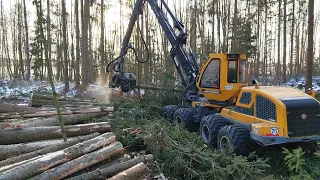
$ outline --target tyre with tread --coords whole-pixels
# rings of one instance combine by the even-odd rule
[[[194,110],[191,108],[183,108],[176,110],[176,111],[174,115],[174,121],[176,124],[180,124],[185,128],[190,131],[197,131],[199,127],[199,123],[194,121]]]
[[[304,153],[305,157],[310,157],[314,156],[314,153],[318,150],[318,146],[316,141],[310,141],[306,142],[300,142],[299,145],[301,147],[305,154]]]
[[[223,117],[217,114],[213,114],[215,115],[210,115],[203,117],[200,123],[200,133],[206,144],[207,144],[216,148],[217,148],[217,140],[219,131],[222,127],[227,125],[228,124]]]
[[[237,155],[249,156],[248,155],[255,149],[255,145],[250,136],[250,132],[246,129],[240,126],[230,125],[228,125],[221,128],[218,135],[218,150],[225,152],[226,150],[226,146],[233,146],[234,149]]]
[[[173,117],[176,110],[180,108],[179,107],[175,105],[166,105],[168,106],[164,106],[163,109],[163,115],[162,113],[163,118],[169,118],[167,119],[171,122],[173,122]]]

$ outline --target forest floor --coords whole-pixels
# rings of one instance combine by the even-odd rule
[[[247,157],[237,156],[231,152],[227,153],[220,153],[211,147],[207,147],[198,133],[193,133],[186,130],[179,126],[175,126],[160,116],[162,105],[179,102],[180,93],[150,91],[141,96],[137,94],[126,94],[97,85],[91,85],[87,92],[82,92],[72,87],[71,91],[64,93],[65,96],[72,97],[86,96],[104,103],[112,104],[115,109],[113,115],[100,118],[91,119],[92,122],[110,122],[118,141],[122,142],[127,154],[153,154],[154,158],[154,162],[148,166],[151,170],[151,177],[156,177],[163,176],[169,179],[320,179],[320,156],[316,156],[309,158],[302,156],[300,151],[296,150],[292,150],[286,152],[280,147],[265,148],[261,147],[257,152]],[[0,81],[0,102],[28,105],[34,92],[50,92],[47,83],[43,82],[36,82],[28,83],[22,82],[14,84],[9,84],[8,82]],[[57,83],[56,88],[59,93],[63,94],[63,83]]]

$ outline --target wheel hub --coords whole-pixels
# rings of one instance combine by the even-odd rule
[[[207,125],[203,125],[202,128],[201,133],[202,131],[201,135],[202,133],[202,136],[206,143],[210,142],[209,141],[209,127]]]
[[[179,117],[176,117],[176,124],[181,124],[182,122],[182,121],[181,117],[177,116]]]
[[[226,152],[228,148],[229,149],[231,146],[230,140],[226,137],[226,136],[222,136],[220,140],[220,151],[222,152]]]

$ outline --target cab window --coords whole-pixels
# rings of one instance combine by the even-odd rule
[[[202,76],[201,82],[200,85],[203,88],[219,88],[220,86],[220,59],[212,59],[206,68]]]
[[[237,62],[239,61],[235,60],[231,60],[229,61],[228,62],[228,71],[227,82],[230,83],[237,83]]]
[[[240,61],[240,65],[239,72],[240,70],[239,75],[240,75],[239,79],[240,83],[247,83],[247,62],[246,60],[242,60]]]

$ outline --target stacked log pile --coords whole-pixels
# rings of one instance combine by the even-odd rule
[[[141,155],[134,157],[125,154],[125,150],[122,143],[118,141],[112,130],[111,126],[108,122],[86,123],[89,118],[98,118],[107,115],[113,111],[113,107],[96,107],[91,105],[89,108],[80,103],[80,107],[67,108],[63,107],[62,109],[64,113],[63,118],[65,125],[68,141],[63,142],[57,116],[53,108],[48,106],[44,108],[24,107],[19,107],[15,105],[5,104],[0,104],[3,106],[10,106],[3,109],[0,113],[0,179],[71,179],[104,179],[108,178],[116,180],[125,179],[145,179],[149,172],[149,168],[145,165],[153,159],[152,155]]]

